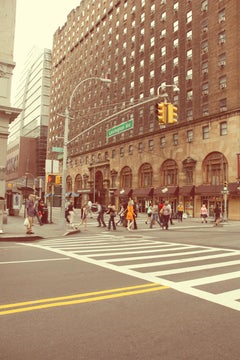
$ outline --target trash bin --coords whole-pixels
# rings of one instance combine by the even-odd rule
[[[41,220],[43,224],[47,224],[48,222],[48,208],[47,207],[43,207],[43,214]]]

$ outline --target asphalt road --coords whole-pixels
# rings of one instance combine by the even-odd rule
[[[240,260],[238,226],[225,227],[216,229],[206,228],[177,229],[177,223],[167,232],[155,228],[151,231],[110,233],[102,231],[98,234],[78,234],[69,237],[38,241],[30,243],[0,242],[0,289],[1,287],[0,316],[0,360],[84,359],[91,360],[107,359],[196,360],[240,360],[240,323],[239,319],[240,279]],[[218,265],[222,261],[223,266]]]

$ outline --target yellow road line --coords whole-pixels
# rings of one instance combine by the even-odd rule
[[[153,284],[148,284],[136,286],[121,288],[95,292],[75,295],[52,298],[36,300],[34,301],[23,302],[12,304],[1,305],[0,308],[9,310],[0,311],[0,315],[4,315],[23,312],[38,310],[47,308],[65,306],[96,301],[116,298],[121,297],[134,295],[141,294],[149,292],[158,291],[169,288],[169,287],[157,284],[151,283]],[[25,306],[27,305],[34,305],[34,306]],[[62,301],[67,299],[69,301]],[[34,304],[39,304],[35,305]]]

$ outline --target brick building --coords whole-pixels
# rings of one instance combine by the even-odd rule
[[[53,44],[48,145],[48,158],[60,158],[60,154],[52,153],[52,147],[61,147],[63,143],[65,110],[71,98],[68,152],[67,191],[75,196],[75,203],[80,206],[88,198],[106,203],[112,198],[117,204],[122,196],[131,195],[144,211],[147,202],[169,198],[175,212],[177,203],[182,199],[186,213],[190,216],[198,216],[202,202],[206,203],[210,214],[217,201],[221,204],[230,219],[240,219],[240,192],[237,185],[240,175],[239,149],[240,107],[240,53],[235,50],[239,47],[240,3],[234,0],[200,1],[132,0],[124,1],[114,0],[84,1],[70,12],[64,25],[55,32]],[[178,124],[160,126],[156,120],[155,107],[157,93],[161,102],[165,100],[178,106]],[[111,78],[111,85],[106,85],[97,78]],[[76,91],[77,84],[88,78]],[[176,86],[181,91],[175,92]]]

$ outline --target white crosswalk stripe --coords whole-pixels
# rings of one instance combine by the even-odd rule
[[[81,237],[72,237],[57,239],[45,240],[38,244],[23,244],[29,246],[37,247],[93,264],[97,265],[132,276],[171,287],[176,290],[240,311],[240,250],[235,250],[159,241],[154,240],[151,236],[115,236],[109,233],[103,233],[93,236],[81,235]]]

